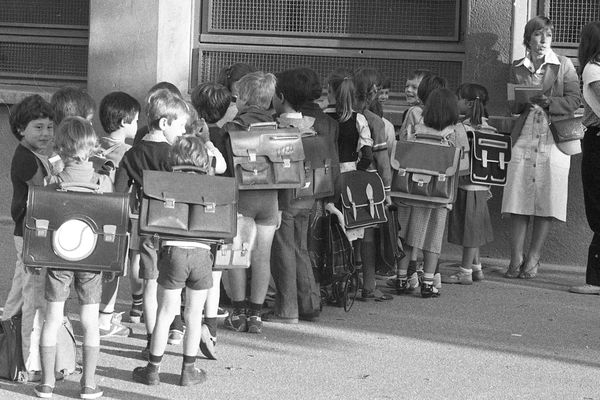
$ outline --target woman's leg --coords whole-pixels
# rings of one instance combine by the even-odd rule
[[[539,217],[534,217],[531,245],[522,271],[528,271],[529,275],[528,277],[534,277],[535,275],[543,247],[551,227],[552,222],[552,218],[546,217]]]
[[[276,226],[272,225],[257,225],[257,232],[256,245],[251,255],[252,280],[251,281],[251,292],[249,298],[250,302],[256,304],[263,304],[268,288],[270,277],[270,266],[271,248]]]
[[[530,217],[525,215],[511,214],[510,231],[511,236],[510,239],[511,253],[510,266],[520,266],[523,262],[525,241],[527,232],[527,229]]]

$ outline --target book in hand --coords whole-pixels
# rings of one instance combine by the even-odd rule
[[[544,93],[542,87],[537,86],[533,86],[514,84],[509,83],[507,86],[507,99],[516,103],[521,104],[531,104],[531,98]]]

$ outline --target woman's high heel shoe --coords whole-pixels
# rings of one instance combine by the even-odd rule
[[[511,265],[509,264],[508,270],[504,273],[504,277],[510,279],[514,279],[520,277],[525,262],[524,260],[518,265]]]
[[[540,265],[538,261],[534,266],[529,268],[525,268],[519,273],[518,278],[525,279],[532,279],[536,277],[537,276],[537,272]]]

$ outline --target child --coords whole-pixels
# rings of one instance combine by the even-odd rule
[[[166,90],[176,96],[182,98],[182,95],[179,89],[173,84],[169,82],[163,81],[156,84],[150,88],[146,96],[145,107],[146,117],[149,110],[151,100],[154,95],[162,90]],[[149,131],[149,126],[145,125],[140,127],[136,133],[133,144],[137,144]]]
[[[186,238],[179,240],[163,240],[158,256],[158,270],[159,299],[157,316],[152,338],[148,363],[145,367],[138,367],[133,370],[133,378],[138,382],[150,385],[156,385],[160,383],[159,370],[168,340],[169,327],[174,317],[178,314],[182,289],[186,288],[185,319],[187,326],[183,342],[183,361],[179,384],[185,386],[203,383],[206,379],[206,371],[196,368],[195,363],[202,330],[202,314],[208,291],[212,286],[212,268],[213,260],[210,245],[197,240]],[[207,173],[210,168],[209,157],[200,137],[193,135],[185,135],[177,139],[171,150],[171,165],[192,165],[200,168]]]
[[[169,153],[171,144],[184,133],[189,119],[189,107],[185,101],[164,89],[155,93],[150,99],[148,113],[148,121],[149,133],[144,136],[142,140],[125,153],[118,168],[115,180],[116,191],[123,192],[128,192],[131,185],[138,200],[135,205],[136,213],[141,201],[142,172],[145,170],[170,171]],[[148,342],[146,347],[142,352],[143,356],[147,356],[155,323],[157,306],[157,284],[158,270],[156,264],[156,249],[150,237],[142,237],[140,241],[140,262],[139,277],[144,280],[143,299],[143,312],[147,333]],[[183,334],[183,326],[177,337],[180,341]]]
[[[44,398],[51,398],[55,383],[55,367],[57,332],[63,321],[64,313],[64,305],[69,296],[71,282],[73,282],[81,305],[80,318],[83,328],[83,374],[80,382],[81,386],[80,397],[84,399],[94,399],[102,396],[103,392],[96,384],[95,374],[100,348],[98,316],[102,285],[102,273],[96,272],[47,269],[45,297],[47,305],[40,343],[40,350],[42,369],[42,382],[35,387],[36,396]],[[97,174],[88,160],[97,147],[97,137],[90,122],[81,117],[66,117],[56,129],[55,138],[55,147],[65,165],[64,170],[48,180],[49,183],[74,182],[98,184],[100,192],[112,192],[113,186],[108,176]]]
[[[386,143],[388,152],[388,156],[391,157],[391,153],[393,144],[396,139],[396,134],[394,125],[390,121],[384,117],[384,111],[383,107],[389,98],[389,94],[391,86],[390,78],[382,78],[381,87],[377,94],[377,101],[372,101],[369,107],[370,110],[382,119],[385,129]]]
[[[246,74],[257,71],[255,67],[249,64],[243,63],[236,63],[220,70],[218,77],[216,82],[226,87],[230,93],[235,93],[234,87],[235,83],[241,79]],[[234,95],[226,113],[217,123],[218,127],[223,127],[226,123],[234,120],[238,112],[238,109],[236,105],[236,98]]]
[[[226,113],[231,102],[231,94],[227,88],[221,84],[208,82],[200,85],[193,90],[191,96],[192,105],[208,125],[210,143],[214,143],[212,146],[221,154],[227,154],[226,141],[226,132],[216,124]],[[208,291],[204,312],[205,317],[203,321],[200,345],[200,350],[207,358],[216,359],[216,353],[215,348],[217,341],[217,319],[219,311],[220,290],[222,271],[212,271],[213,286]],[[225,171],[215,171],[216,174],[221,174],[225,176],[232,176],[232,169],[226,165]]]
[[[338,150],[341,172],[358,169],[365,170],[370,166],[373,157],[372,152],[373,141],[367,120],[364,115],[355,111],[354,106],[356,95],[356,89],[351,73],[343,68],[337,68],[330,76],[328,82],[328,104],[324,112],[339,122]]]
[[[422,80],[425,76],[430,75],[430,71],[423,69],[417,69],[412,72],[409,76],[406,82],[405,87],[405,94],[406,102],[409,107],[403,114],[402,120],[403,124],[411,107],[420,106],[422,109],[423,102],[419,98],[417,92],[418,92],[418,88]]]
[[[396,200],[398,204],[398,219],[402,229],[400,234],[405,244],[404,249],[409,255],[413,248],[423,249],[424,259],[424,274],[421,286],[421,296],[425,298],[436,297],[440,295],[439,289],[434,286],[434,277],[442,245],[446,219],[448,211],[444,205],[440,207],[421,205],[421,203],[402,200]],[[459,146],[467,141],[466,136],[460,139],[454,129],[454,125],[458,122],[458,108],[456,96],[450,91],[446,89],[435,89],[427,98],[423,112],[423,123],[416,126],[416,134],[434,135],[441,138],[455,146]],[[399,290],[404,291],[408,289],[408,276],[409,258],[405,257],[400,262],[398,269]],[[411,140],[412,135],[407,139]]]
[[[377,70],[362,68],[354,72],[354,81],[356,86],[357,100],[357,109],[364,115],[367,120],[373,141],[373,161],[368,170],[379,174],[383,182],[385,191],[389,192],[391,184],[391,171],[389,155],[387,151],[387,139],[385,131],[385,124],[379,116],[368,109],[373,104],[379,104],[376,101],[380,83],[380,76]],[[393,299],[391,295],[382,292],[376,288],[375,274],[376,264],[375,228],[365,228],[364,237],[360,244],[363,276],[363,286],[359,300],[373,300],[380,301]]]
[[[261,333],[263,325],[261,315],[270,280],[270,269],[271,247],[276,228],[279,223],[278,209],[277,190],[262,189],[264,190],[244,190],[239,192],[238,212],[243,217],[238,219],[238,224],[242,225],[241,229],[245,231],[253,231],[256,226],[256,243],[251,254],[251,271],[250,294],[246,303],[247,281],[247,269],[230,270],[228,273],[230,286],[230,296],[233,308],[231,313],[225,320],[224,324],[227,328],[238,332]],[[259,71],[244,75],[234,86],[237,103],[238,113],[234,120],[223,127],[227,131],[234,129],[239,130],[240,126],[245,128],[254,123],[267,122],[274,122],[269,110],[275,90],[276,79],[273,74]],[[232,162],[229,153],[227,162]]]
[[[50,102],[54,111],[54,121],[57,126],[65,117],[72,116],[78,116],[87,119],[88,121],[92,121],[96,105],[93,99],[87,92],[82,89],[74,87],[63,87],[54,93]]]
[[[100,149],[97,157],[103,162],[109,161],[112,166],[109,170],[109,175],[114,183],[115,171],[114,167],[118,166],[124,154],[131,146],[125,143],[125,139],[133,139],[137,130],[140,105],[138,101],[128,94],[123,92],[111,92],[101,100],[99,111],[99,118],[106,135],[99,139]],[[118,277],[103,282],[102,296],[99,319],[100,334],[101,338],[113,336],[129,336],[131,329],[120,322],[121,314],[114,314],[114,308],[118,291],[120,278]],[[130,256],[130,265],[139,264],[139,254],[136,249],[131,249]]]
[[[381,86],[379,91],[377,95],[377,101],[383,106],[388,100],[391,87],[391,81],[389,78],[385,77],[381,79]]]
[[[470,284],[474,281],[480,281],[484,279],[479,252],[479,247],[493,241],[493,232],[487,202],[490,196],[490,186],[470,183],[468,175],[460,178],[456,202],[449,216],[448,233],[448,242],[463,246],[462,261],[458,273],[442,277],[442,283],[459,284]],[[465,114],[467,118],[463,122],[466,126],[481,127],[494,130],[487,122],[487,112],[485,107],[488,100],[488,92],[485,87],[472,83],[466,83],[461,85],[457,91],[459,112]]]
[[[39,329],[33,344],[31,341],[36,309],[44,309],[43,293],[45,270],[38,275],[27,272],[22,260],[23,238],[23,223],[26,211],[29,185],[44,185],[44,178],[52,173],[52,168],[47,156],[47,148],[52,141],[54,135],[53,128],[54,112],[50,104],[37,94],[25,98],[11,108],[9,120],[11,131],[20,143],[15,150],[11,164],[11,179],[13,190],[11,205],[11,215],[15,225],[13,233],[17,259],[11,286],[4,307],[2,319],[7,320],[18,314],[22,314],[21,324],[22,340],[22,352],[26,367],[28,371],[39,371],[39,347],[36,342],[39,337]],[[39,317],[38,327],[41,327],[42,312],[38,311]]]
[[[280,190],[279,195],[279,207],[282,213],[280,228],[275,232],[271,256],[271,270],[277,290],[275,301],[274,316],[268,321],[297,324],[301,315],[306,319],[314,320],[320,315],[320,289],[315,280],[307,246],[309,215],[315,203],[314,198],[298,199],[293,198],[294,190]],[[321,145],[333,144],[331,132],[316,132],[315,117],[305,116],[297,111],[303,104],[314,99],[312,91],[316,74],[312,74],[305,69],[299,68],[278,73],[276,92],[272,103],[278,115],[278,126],[283,127],[296,127],[304,134],[318,137],[305,140],[314,140]],[[335,146],[331,146],[331,153],[336,153]]]
[[[400,130],[399,140],[413,139],[415,130],[418,124],[422,124],[423,120],[422,114],[423,110],[422,104],[424,104],[432,91],[441,88],[446,88],[447,82],[445,78],[429,74],[422,76],[416,92],[418,101],[415,105],[410,108],[407,113]],[[408,286],[400,288],[399,292],[401,293],[415,289],[419,286],[423,273],[417,262],[419,248],[414,248],[412,252],[409,252],[405,249],[406,254],[410,255],[410,261],[408,269]],[[387,285],[398,288],[400,282],[397,276],[389,280]],[[435,281],[437,289],[441,288],[441,276],[436,269],[435,276]]]

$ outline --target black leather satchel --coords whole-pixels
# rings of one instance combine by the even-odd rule
[[[224,240],[230,242],[236,234],[237,216],[237,193],[235,179],[233,178],[193,173],[175,172],[181,170],[198,171],[194,166],[175,167],[173,172],[143,170],[143,181],[142,188],[143,194],[139,219],[139,228],[141,233],[156,234],[163,238],[173,237],[196,238]]]
[[[481,127],[467,131],[471,147],[470,170],[470,179],[472,183],[502,186],[506,184],[508,164],[511,158],[511,137],[508,135],[499,134],[496,130],[491,128]]]
[[[383,182],[377,173],[357,170],[345,172],[340,175],[341,187],[342,212],[344,216],[345,225],[347,229],[367,227],[388,221],[387,220],[385,209],[385,192]]]
[[[69,270],[107,272],[123,275],[128,247],[129,195],[125,193],[100,193],[98,185],[86,183],[62,183],[45,187],[32,186],[29,190],[24,232],[23,262],[26,266],[35,268],[44,267]]]
[[[297,199],[309,199],[307,198],[319,199],[332,196],[334,193],[334,183],[332,159],[329,153],[329,148],[328,144],[323,136],[319,136],[316,132],[302,132],[302,143],[305,155],[304,165],[305,183],[302,187],[294,190],[294,197]]]

